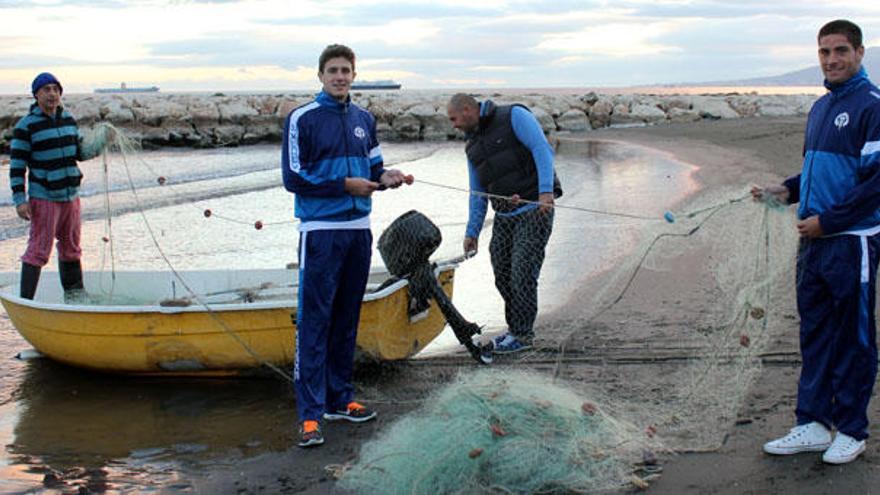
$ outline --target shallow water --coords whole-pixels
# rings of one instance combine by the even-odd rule
[[[93,490],[187,490],[188,479],[259,454],[294,448],[290,426],[296,413],[289,384],[279,380],[208,380],[130,379],[84,373],[42,360],[20,361],[13,356],[30,347],[16,334],[4,312],[0,314],[0,440],[6,447],[0,458],[0,492],[85,486]],[[99,159],[83,166],[91,180],[85,188],[83,237],[84,269],[146,269],[151,270],[215,268],[278,268],[296,260],[296,226],[292,211],[292,196],[281,187],[277,146],[263,146],[228,150],[145,153],[140,160],[129,160],[128,169],[116,159],[110,163],[112,230],[103,217],[106,207],[100,185],[102,164]],[[557,156],[557,170],[566,193],[560,200],[538,292],[542,314],[566,303],[572,288],[594,273],[609,268],[636,245],[646,222],[662,222],[662,214],[699,187],[691,176],[695,168],[644,148],[595,141],[563,145]],[[459,256],[467,217],[466,166],[461,143],[425,145],[383,145],[387,160],[417,178],[413,186],[375,194],[372,221],[374,240],[395,217],[413,208],[423,212],[440,227],[444,239],[434,258]],[[486,223],[477,256],[463,263],[456,272],[455,303],[464,316],[494,332],[504,329],[503,308],[493,285],[487,246],[491,227]],[[0,220],[6,231],[0,245],[0,270],[16,270],[26,241],[24,230],[5,207]],[[429,347],[428,353],[444,352],[458,345],[448,331]],[[139,192],[137,199],[126,189],[130,175]],[[594,211],[622,213],[649,218],[635,219],[598,213]],[[165,187],[155,182],[158,174],[167,178]],[[374,252],[373,265],[381,265],[381,257]]]

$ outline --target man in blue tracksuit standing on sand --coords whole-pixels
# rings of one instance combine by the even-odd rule
[[[320,54],[318,77],[324,87],[314,101],[293,110],[285,120],[282,151],[282,174],[285,188],[295,194],[295,216],[300,219],[299,260],[299,280],[294,378],[298,412],[301,423],[301,448],[324,443],[320,420],[370,421],[377,413],[353,400],[352,372],[359,314],[369,274],[372,246],[369,217],[372,193],[386,188],[395,188],[413,179],[398,170],[384,168],[381,150],[377,139],[375,118],[367,111],[351,102],[349,91],[355,75],[355,53],[344,45],[330,45]]]
[[[489,249],[496,287],[504,300],[507,332],[493,339],[493,353],[500,354],[519,352],[531,348],[534,337],[533,327],[537,313],[537,285],[553,223],[555,198],[563,194],[553,169],[553,151],[534,115],[523,105],[495,105],[490,99],[479,103],[470,95],[459,93],[452,97],[447,106],[447,114],[453,126],[465,133],[470,187],[469,217],[463,247],[465,253],[477,251],[478,238],[486,216],[489,195],[495,215]]]
[[[803,362],[798,386],[797,425],[786,436],[764,444],[764,450],[769,454],[786,455],[812,451],[824,451],[823,462],[834,464],[848,463],[864,452],[868,424],[867,411],[877,371],[877,354],[874,308],[876,277],[880,244],[880,90],[870,81],[861,65],[864,49],[860,27],[846,20],[835,20],[823,26],[818,33],[818,54],[828,92],[815,103],[809,114],[805,136],[803,169],[801,173],[786,180],[782,186],[756,187],[751,192],[756,199],[764,199],[766,194],[787,203],[799,203],[797,228],[801,238],[797,262],[797,297],[800,320],[800,343]],[[832,427],[837,430],[832,442]]]

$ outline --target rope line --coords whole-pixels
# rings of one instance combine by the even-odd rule
[[[226,333],[230,336],[252,357],[261,364],[267,367],[292,384],[294,381],[291,375],[277,366],[262,357],[246,342],[220,318],[216,311],[197,294],[173,265],[161,246],[148,219],[133,179],[125,152],[121,156],[129,187],[134,197],[137,209],[144,223],[153,244],[160,256],[174,276],[187,291],[190,295]],[[131,145],[122,134],[116,131],[114,139],[121,150],[128,146],[131,150]],[[105,176],[107,171],[105,166]],[[112,237],[110,243],[112,247]]]
[[[120,152],[129,188],[134,197],[138,212],[143,220],[152,242],[163,261],[175,277],[199,305],[206,310],[213,320],[241,346],[255,360],[271,369],[285,380],[293,382],[291,375],[264,359],[245,342],[219,317],[214,309],[193,290],[174,266],[162,248],[148,219],[130,168],[126,151],[138,149],[136,145],[110,124],[101,124],[112,137],[113,144]],[[691,218],[708,213],[700,222],[686,233],[661,233],[654,238],[642,254],[635,268],[619,293],[612,301],[589,318],[587,322],[594,320],[616,305],[629,290],[642,267],[645,260],[659,241],[667,237],[689,237],[695,234],[702,225],[723,209],[743,201],[752,195],[747,194],[682,214],[681,218]],[[109,244],[112,276],[115,283],[115,257],[113,248],[112,215],[110,204],[109,169],[106,149],[103,158],[104,205],[106,213],[105,232],[105,242]],[[651,221],[662,221],[665,217],[640,215],[557,203],[552,207],[600,215]],[[441,189],[452,190],[490,199],[499,199],[511,201],[513,197],[472,190],[441,183],[417,179],[417,183]],[[560,343],[553,376],[555,380],[560,374],[562,365],[565,361],[566,347],[576,331],[572,331]],[[245,221],[210,211],[205,209],[206,215],[241,225],[254,225],[252,221]],[[174,184],[160,176],[160,186],[170,186],[173,195],[179,199],[180,195],[174,189]],[[155,170],[143,159],[136,155],[136,161],[154,175],[158,176]],[[517,203],[541,205],[539,201],[517,199]],[[287,224],[295,221],[264,222],[263,226]],[[202,209],[193,202],[180,201],[197,209]],[[675,222],[671,218],[666,217],[666,222]]]
[[[643,252],[635,268],[619,293],[614,299],[585,321],[585,325],[591,322],[619,303],[631,287],[636,277],[643,266],[644,261],[661,239],[669,237],[676,237],[687,238],[693,235],[710,219],[721,210],[742,201],[747,196],[743,196],[708,208],[704,208],[688,215],[689,218],[705,212],[710,212],[700,222],[685,233],[663,233],[656,235]],[[570,331],[563,339],[558,346],[559,352],[554,369],[553,376],[554,382],[559,376],[564,362],[567,344],[579,329]]]
[[[656,216],[647,216],[595,209],[577,206],[554,203],[553,208],[568,209],[602,215],[655,221],[663,219]],[[417,179],[414,183],[420,183],[443,189],[452,190],[468,193],[475,196],[507,200],[510,201],[513,197],[478,191],[471,190],[439,183]],[[517,203],[541,205],[539,201],[519,199]]]

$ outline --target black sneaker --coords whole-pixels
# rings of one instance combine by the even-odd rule
[[[345,410],[340,410],[333,412],[328,412],[323,415],[324,419],[329,421],[340,420],[345,420],[357,423],[365,422],[376,418],[377,414],[376,412],[356,402],[350,402]]]
[[[324,438],[318,421],[308,420],[303,422],[303,424],[300,430],[301,435],[301,439],[297,446],[306,448],[320,445],[324,443]]]

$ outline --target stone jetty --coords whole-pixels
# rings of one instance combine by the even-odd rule
[[[207,148],[280,141],[284,118],[294,108],[311,100],[314,94],[302,92],[285,94],[121,94],[65,95],[64,103],[84,128],[100,122],[109,122],[148,148],[169,146]],[[715,119],[747,118],[757,116],[805,116],[817,95],[760,95],[756,94],[692,95],[603,94],[591,92],[582,94],[498,93],[473,94],[480,100],[490,98],[497,103],[520,103],[528,106],[538,119],[547,134],[577,133],[610,126],[636,126]],[[384,141],[434,141],[461,138],[448,122],[445,111],[450,92],[408,90],[397,92],[353,92],[353,100],[376,115],[379,138]],[[33,99],[23,96],[0,96],[0,152],[8,153],[13,127],[19,118],[26,114]]]

